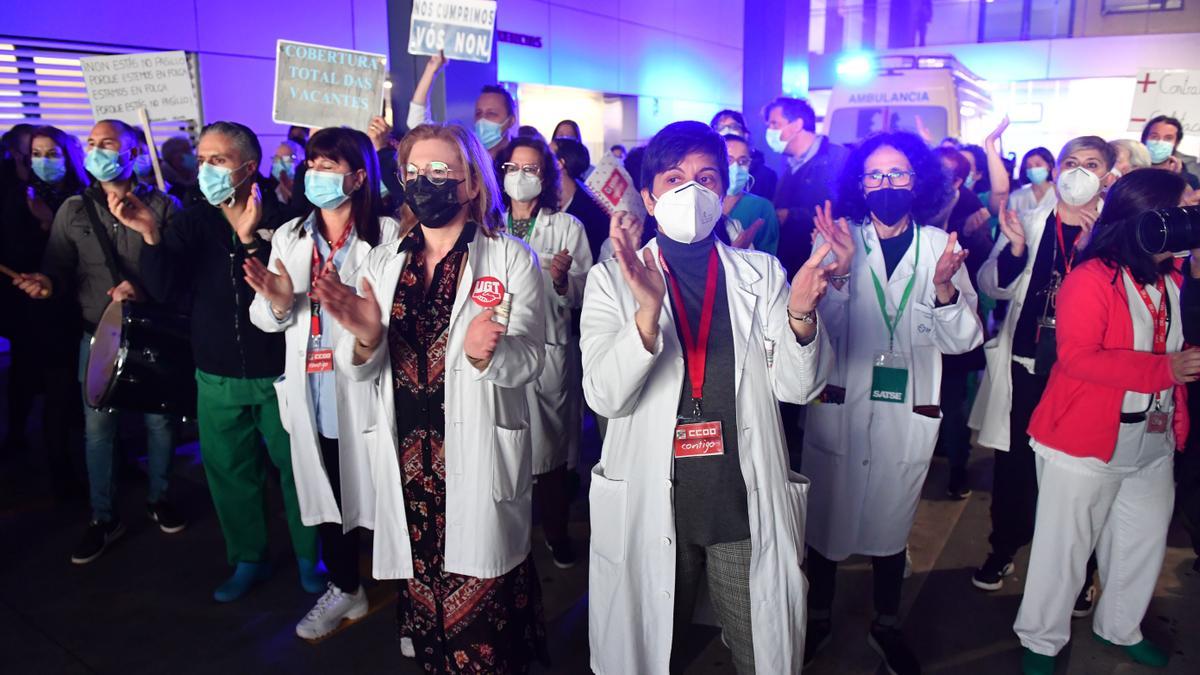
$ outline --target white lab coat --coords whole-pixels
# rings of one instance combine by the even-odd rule
[[[540,373],[544,340],[542,284],[535,257],[524,242],[504,234],[488,238],[480,229],[468,247],[468,261],[462,273],[451,318],[445,358],[445,420],[446,522],[444,568],[449,572],[480,578],[495,578],[508,572],[525,559],[530,551],[532,464],[528,412],[524,390]],[[346,332],[335,349],[335,365],[354,380],[370,383],[373,401],[363,415],[361,433],[371,455],[376,504],[372,575],[378,579],[408,579],[414,575],[399,461],[392,366],[386,337],[367,361],[354,365],[355,336]],[[484,310],[471,299],[474,279],[491,276],[499,280],[513,297],[507,333],[500,341],[487,368],[481,372],[468,362],[463,347],[469,323]],[[380,305],[385,337],[397,284],[409,257],[395,244],[375,248],[368,257],[359,278],[369,280]]]
[[[1013,340],[1017,323],[1026,299],[1033,264],[1036,259],[1048,217],[1057,205],[1056,199],[1046,199],[1035,207],[1021,211],[1019,218],[1026,237],[1026,265],[1024,271],[1006,287],[1000,287],[998,275],[998,257],[1010,244],[1002,230],[987,261],[981,266],[978,277],[981,290],[993,299],[1010,301],[1007,313],[999,332],[985,344],[986,370],[978,391],[969,419],[969,426],[978,431],[977,442],[980,446],[1008,452],[1010,445],[1010,420],[1012,400],[1012,360]],[[1044,298],[1034,297],[1033,302],[1045,302]]]
[[[915,245],[911,245],[888,280],[879,239],[873,225],[850,227],[856,250],[847,283],[841,290],[831,286],[818,307],[835,355],[836,366],[827,383],[846,388],[845,404],[823,403],[808,407],[804,440],[803,469],[812,482],[807,543],[830,560],[842,560],[853,554],[885,556],[904,550],[942,420],[914,413],[913,406],[939,405],[942,355],[966,353],[982,343],[982,327],[976,312],[977,299],[964,264],[951,280],[960,293],[953,304],[935,309],[934,269],[948,242],[948,233],[933,227],[919,228],[919,265],[914,269]],[[906,398],[903,403],[869,401],[874,355],[888,349],[889,341],[870,271],[878,275],[888,300],[889,314],[894,314],[909,280],[915,277],[912,292],[895,332],[895,351],[906,356],[909,370]]]
[[[561,211],[553,213],[543,210],[537,216],[527,243],[539,257],[544,285],[546,338],[542,372],[536,383],[526,389],[530,415],[530,427],[533,446],[533,475],[544,474],[567,462],[572,425],[579,426],[578,405],[572,405],[570,397],[579,395],[579,388],[570,386],[568,369],[568,350],[575,347],[571,334],[572,310],[581,307],[588,270],[593,265],[590,249],[582,224],[573,216]],[[550,269],[555,255],[565,248],[573,258],[568,274],[567,293],[560,296],[554,289]]]
[[[590,496],[589,634],[592,670],[601,675],[668,673],[672,641],[676,559],[675,520],[672,502],[673,436],[684,376],[682,352],[669,302],[664,301],[653,355],[644,348],[634,320],[636,303],[614,259],[595,266],[588,279],[582,316],[582,345],[585,397],[592,409],[609,420],[600,462],[592,470]],[[820,391],[831,358],[822,327],[813,343],[801,347],[791,330],[785,310],[790,286],[783,270],[775,257],[717,245],[724,270],[735,346],[738,452],[747,491],[751,539],[750,588],[755,660],[762,672],[799,673],[803,659],[806,581],[801,571],[808,480],[789,471],[777,400],[804,404]],[[773,365],[767,366],[767,349],[774,349]],[[653,241],[646,246],[656,256],[659,248]]]
[[[284,373],[275,383],[282,426],[290,435],[293,472],[303,524],[311,526],[326,523],[341,523],[346,531],[358,527],[373,528],[375,502],[366,449],[358,432],[361,426],[357,419],[369,399],[370,391],[366,385],[352,381],[335,368],[339,446],[340,493],[343,499],[340,511],[321,457],[315,413],[306,370],[306,359],[310,329],[310,305],[308,298],[314,242],[303,227],[304,219],[297,218],[279,227],[273,237],[268,269],[276,274],[276,260],[282,260],[294,284],[294,301],[291,314],[282,321],[276,319],[267,299],[261,295],[255,296],[249,311],[252,323],[266,333],[284,332],[286,352]],[[338,274],[341,282],[352,286],[372,246],[364,240],[356,238],[348,247]],[[394,242],[398,237],[399,225],[393,218],[380,218],[380,243]],[[345,331],[337,321],[327,316],[325,327],[334,345]]]

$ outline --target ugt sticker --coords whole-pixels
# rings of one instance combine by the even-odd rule
[[[475,303],[484,308],[491,308],[499,305],[505,293],[505,289],[502,283],[494,277],[487,276],[477,279],[474,284],[471,296]]]

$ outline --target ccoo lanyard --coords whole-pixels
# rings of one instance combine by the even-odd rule
[[[314,237],[312,255],[310,289],[311,284],[335,268],[334,259],[339,250],[346,244],[350,235],[354,228],[352,223],[347,223],[344,231],[337,241],[331,244],[331,249],[325,264],[321,264],[318,242],[315,237],[320,237],[319,228],[314,225],[313,230]],[[310,338],[318,338],[321,334],[320,303],[311,298]]]
[[[1165,354],[1166,350],[1167,336],[1169,328],[1169,298],[1162,278],[1158,279],[1155,286],[1161,297],[1159,307],[1155,309],[1153,302],[1143,286],[1139,284],[1128,269],[1126,270],[1153,320],[1153,333],[1152,350],[1154,354]]]
[[[699,417],[704,385],[707,351],[715,305],[718,270],[718,256],[715,247],[711,251],[708,262],[702,311],[698,328],[699,332],[698,336],[693,336],[682,294],[677,282],[672,275],[660,249],[659,257],[666,275],[680,321],[680,328],[687,357],[688,373],[694,407],[694,416]]]
[[[915,248],[914,261],[914,272],[904,290],[894,317],[889,317],[887,309],[887,299],[882,285],[874,269],[869,266],[882,316],[886,327],[889,333],[889,351],[894,348],[894,334],[912,292],[916,278],[915,269],[919,261],[919,237],[920,227],[913,223],[914,231],[914,244]],[[870,254],[870,248],[865,238],[865,225],[864,230],[860,230],[865,250]]]
[[[1072,268],[1073,259],[1075,254],[1074,246],[1069,254],[1066,248],[1063,227],[1063,222],[1061,216],[1056,210],[1055,215],[1056,219],[1057,239],[1059,247],[1064,259],[1065,272],[1069,274]]]

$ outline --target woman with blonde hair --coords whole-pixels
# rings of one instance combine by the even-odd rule
[[[317,299],[346,330],[335,351],[335,367],[354,380],[372,382],[375,395],[359,421],[370,461],[376,495],[373,577],[402,580],[398,610],[401,636],[412,639],[418,661],[430,672],[522,673],[545,653],[539,583],[530,553],[532,453],[524,387],[540,375],[545,334],[542,276],[536,258],[522,241],[502,233],[500,193],[488,153],[470,132],[457,125],[418,125],[403,140],[397,154],[406,203],[419,223],[400,242],[373,249],[359,274],[361,293],[325,277],[313,284]]]

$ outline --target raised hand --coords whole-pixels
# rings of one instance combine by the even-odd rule
[[[244,209],[233,224],[236,234],[245,245],[254,241],[255,233],[262,216],[262,197],[259,185],[256,181],[251,188],[251,192]]]
[[[355,336],[360,345],[366,349],[373,350],[383,338],[382,314],[371,285],[366,279],[362,279],[362,295],[356,294],[353,288],[342,283],[333,275],[326,275],[313,282],[313,295],[321,305],[322,311],[327,312],[345,329]]]
[[[368,128],[367,133],[371,140],[376,151],[382,150],[390,145],[391,141],[390,135],[392,128],[390,124],[381,116],[374,116],[370,122]]]
[[[849,274],[856,247],[847,222],[845,218],[833,219],[831,202],[827,199],[823,207],[819,206],[815,208],[814,221],[815,229],[831,246],[832,250],[836,257],[836,263],[831,273],[840,276]]]
[[[436,74],[439,71],[448,63],[449,59],[445,56],[444,51],[439,50],[438,54],[430,56],[426,64],[426,70],[431,71]]]
[[[118,222],[142,235],[147,244],[152,244],[156,243],[159,225],[154,215],[150,210],[136,195],[131,192],[126,193],[122,198],[111,192],[106,192],[108,208]]]
[[[243,265],[244,277],[247,283],[254,291],[268,300],[274,313],[278,316],[284,316],[292,308],[294,300],[294,284],[282,260],[277,258],[275,267],[278,273],[273,273],[257,258],[251,256],[246,258]]]
[[[952,282],[953,276],[961,267],[969,252],[966,248],[956,252],[954,249],[957,243],[957,233],[951,233],[944,251],[937,262],[933,277],[933,281],[939,302],[945,304],[952,300],[956,292]]]
[[[1016,211],[1007,209],[1007,205],[999,213],[1000,230],[1008,240],[1011,254],[1018,258],[1024,255],[1026,243],[1024,230]]]
[[[464,352],[473,365],[481,370],[485,369],[506,329],[505,325],[492,321],[495,314],[494,309],[488,308],[476,316],[469,324],[464,341]]]
[[[996,128],[986,137],[984,145],[985,150],[989,151],[993,151],[999,154],[1000,150],[1000,142],[1002,135],[1009,125],[1010,119],[1006,114]]]
[[[1184,351],[1169,354],[1173,379],[1180,384],[1186,384],[1200,379],[1200,349],[1192,348]]]
[[[788,304],[789,311],[794,314],[804,314],[815,310],[821,298],[827,290],[828,282],[827,276],[835,268],[836,263],[822,265],[822,261],[830,252],[833,246],[828,241],[812,252],[810,257],[797,272],[792,281]]]
[[[658,322],[666,290],[665,280],[650,249],[645,249],[640,258],[637,253],[643,226],[637,217],[627,212],[615,212],[610,221],[610,238],[613,244],[614,256],[618,263],[625,281],[638,305],[635,320],[645,348],[652,352],[658,333]]]
[[[572,264],[573,259],[568,250],[564,248],[555,255],[551,262],[550,274],[555,292],[559,295],[565,295],[568,290],[568,273]]]

